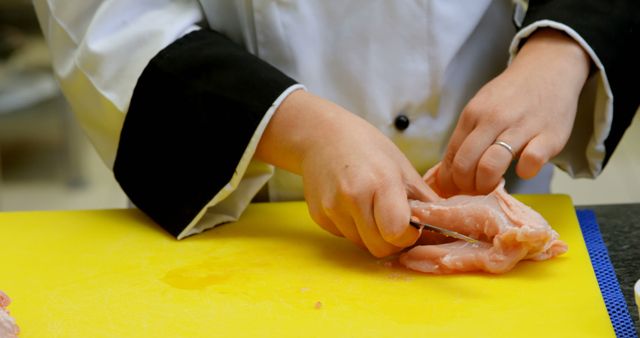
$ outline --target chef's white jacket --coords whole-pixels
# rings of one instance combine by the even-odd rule
[[[105,163],[112,168],[127,139],[148,137],[143,130],[123,132],[127,112],[146,109],[146,120],[164,107],[136,103],[135,96],[153,97],[153,90],[144,90],[166,81],[161,77],[141,81],[144,72],[152,73],[155,59],[169,67],[182,48],[197,53],[207,48],[208,38],[197,34],[214,31],[229,38],[239,48],[266,62],[292,81],[280,81],[275,95],[265,96],[270,103],[262,108],[233,163],[205,162],[207,167],[227,166],[231,169],[218,185],[208,185],[195,201],[189,201],[189,188],[176,194],[165,186],[175,171],[186,170],[177,176],[188,176],[193,167],[206,176],[200,157],[216,159],[219,143],[200,148],[143,186],[150,192],[130,193],[126,188],[165,168],[166,157],[140,170],[140,176],[119,180],[133,202],[171,232],[181,238],[236,219],[262,187],[267,183],[269,200],[303,199],[300,177],[252,159],[255,148],[269,120],[285,97],[296,89],[303,88],[332,101],[363,117],[378,128],[400,148],[421,173],[439,161],[462,108],[482,85],[501,72],[526,38],[540,27],[550,27],[563,31],[577,41],[591,57],[594,68],[581,96],[575,128],[567,147],[553,162],[575,177],[595,177],[602,170],[607,154],[605,142],[609,136],[614,115],[613,94],[605,65],[582,34],[563,21],[540,17],[527,21],[527,2],[472,0],[391,1],[387,0],[255,0],[251,1],[177,0],[83,0],[34,0],[36,11],[52,53],[53,68],[77,118]],[[168,148],[177,142],[203,143],[212,134],[228,131],[233,134],[235,126],[219,126],[227,121],[222,118],[213,130],[197,129],[190,134],[156,129],[144,147],[126,157],[128,161],[167,138],[171,138]],[[175,208],[190,209],[180,217],[165,216],[183,200],[188,205]],[[407,128],[396,128],[395,121],[401,114],[409,120]],[[218,102],[203,103],[216,119]],[[197,48],[183,47],[190,39],[200,41]],[[162,100],[173,92],[159,92],[152,100]],[[123,164],[123,168],[142,168],[149,160],[133,165]],[[179,102],[164,106],[180,111]],[[233,110],[232,106],[220,104],[225,110]],[[201,100],[189,95],[189,102]],[[179,125],[180,114],[176,113],[175,120]]]

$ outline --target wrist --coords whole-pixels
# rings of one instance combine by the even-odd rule
[[[537,30],[526,41],[512,62],[511,67],[518,68],[524,67],[535,72],[545,72],[556,79],[574,87],[579,92],[582,88],[589,74],[591,66],[591,60],[588,54],[579,43],[562,31],[550,28],[542,28]]]
[[[316,151],[319,146],[330,146],[329,138],[334,137],[340,133],[339,129],[341,125],[349,124],[340,122],[341,117],[352,115],[339,106],[303,90],[296,90],[287,96],[278,108],[269,122],[256,149],[255,158],[300,175],[302,171],[301,165],[306,154]]]

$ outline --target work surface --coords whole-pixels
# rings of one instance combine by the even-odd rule
[[[178,242],[136,210],[0,213],[0,257],[0,288],[12,297],[11,312],[21,327],[24,337],[190,337],[239,336],[312,337],[330,336],[379,337],[418,336],[449,337],[471,336],[476,337],[605,337],[614,335],[588,256],[570,199],[561,195],[519,196],[546,217],[570,248],[567,254],[545,262],[523,262],[506,275],[474,274],[439,276],[411,272],[389,260],[378,260],[342,239],[330,236],[312,223],[303,203],[252,204],[240,221]]]
[[[640,279],[640,204],[635,203],[633,204],[599,205],[594,205],[578,206],[579,209],[589,209],[595,212],[604,242],[605,242],[621,288],[628,306],[629,312],[635,323],[636,330],[640,333],[640,321],[634,295],[633,287],[636,281]]]

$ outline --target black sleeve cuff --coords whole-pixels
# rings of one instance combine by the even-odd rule
[[[138,80],[122,130],[113,170],[117,180],[131,201],[170,233],[177,236],[231,179],[243,154],[262,118],[273,103],[285,90],[296,82],[265,62],[257,58],[218,33],[210,30],[200,30],[186,35],[163,50],[151,60]]]
[[[631,123],[635,113],[640,103],[640,95],[635,84],[640,77],[640,62],[637,61],[639,53],[634,49],[640,40],[640,0],[531,0],[523,23],[523,27],[540,20],[550,20],[562,23],[572,28],[588,43],[603,64],[614,97],[613,104],[614,115],[609,136],[605,141],[606,155],[602,166],[607,163],[625,131]]]

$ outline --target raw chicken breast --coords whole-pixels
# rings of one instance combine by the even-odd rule
[[[545,260],[566,252],[568,248],[542,216],[507,193],[502,182],[495,190],[486,195],[460,195],[447,198],[438,197],[429,202],[411,201],[412,214],[418,221],[453,230],[481,241],[476,243],[470,243],[459,240],[443,243],[443,237],[434,241],[434,234],[426,234],[420,244],[430,244],[416,246],[401,255],[399,259],[402,264],[411,269],[424,272],[440,274],[477,271],[484,271],[492,273],[503,273],[509,271],[522,259]],[[436,166],[425,175],[425,179],[437,195],[439,191],[435,183],[435,175],[439,166]]]
[[[10,316],[8,311],[6,308],[10,303],[11,301],[9,297],[0,290],[0,338],[16,338],[19,333],[19,329],[14,319]]]

